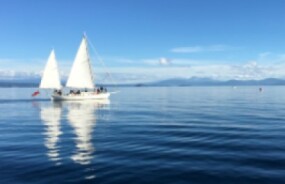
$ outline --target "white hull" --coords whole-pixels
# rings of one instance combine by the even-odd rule
[[[61,101],[78,100],[93,100],[108,99],[110,95],[110,93],[101,93],[97,94],[96,92],[81,92],[81,94],[75,94],[61,95],[53,94],[51,97],[52,100],[57,101]]]

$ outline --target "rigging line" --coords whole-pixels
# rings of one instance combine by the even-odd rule
[[[95,47],[92,43],[92,42],[88,40],[88,41],[96,56],[100,62],[102,64],[105,71],[110,78],[112,82],[115,86],[116,88],[117,86],[117,84],[113,79],[110,73],[110,72],[107,71],[107,68],[105,64],[100,56],[97,51]]]

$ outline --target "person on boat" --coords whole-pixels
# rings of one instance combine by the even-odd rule
[[[61,90],[56,90],[55,88],[54,93],[54,94],[58,95],[62,95],[62,94]]]
[[[81,91],[79,90],[75,93],[78,95],[82,94],[81,93]]]

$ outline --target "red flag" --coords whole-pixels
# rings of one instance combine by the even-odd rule
[[[35,91],[32,95],[32,97],[34,97],[40,94],[40,92],[39,91]]]

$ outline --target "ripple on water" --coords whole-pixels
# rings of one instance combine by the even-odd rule
[[[30,94],[34,89],[21,89],[21,93],[14,89],[4,89],[2,94],[7,93],[4,99],[0,99],[0,105],[5,108],[0,108],[0,163],[0,183],[60,183],[64,182],[77,183],[87,182],[96,183],[284,183],[285,167],[285,118],[284,114],[285,104],[284,87],[275,88],[271,87],[259,95],[255,88],[246,87],[235,90],[226,87],[156,88],[149,88],[124,88],[121,93],[114,95],[109,103],[82,103],[78,102],[70,103],[53,103],[45,99],[35,100],[20,97],[24,94]]]

